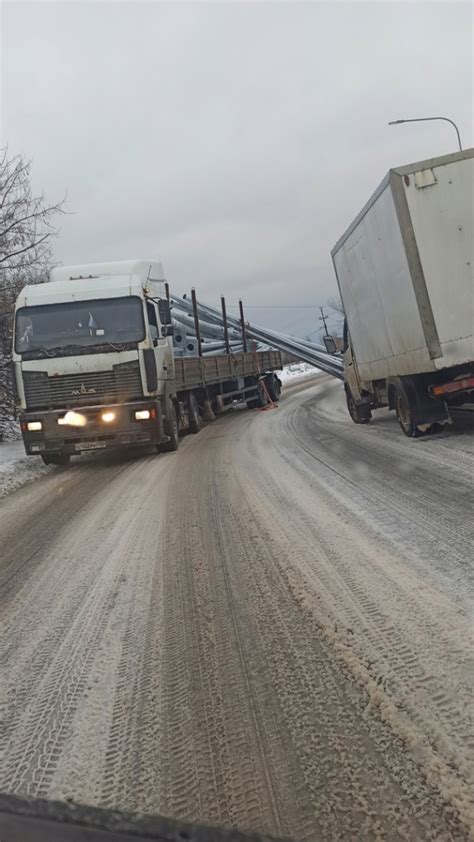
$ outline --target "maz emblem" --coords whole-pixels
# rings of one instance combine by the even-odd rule
[[[72,390],[71,394],[74,395],[81,395],[94,393],[97,391],[93,388],[87,388],[83,382],[80,387],[80,389],[76,389]]]

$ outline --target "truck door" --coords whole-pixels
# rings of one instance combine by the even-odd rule
[[[150,333],[150,337],[153,343],[153,346],[156,347],[158,343],[159,333],[158,321],[157,316],[157,308],[154,302],[148,299],[146,303],[147,309],[147,314]]]
[[[158,374],[158,381],[164,381],[174,378],[174,366],[171,313],[168,301],[161,299],[147,299],[147,318],[149,326],[150,336],[154,347],[154,351]]]
[[[351,341],[347,321],[345,318],[344,323],[343,341],[344,379],[356,401],[360,400],[362,396],[359,377],[355,360],[353,355]]]

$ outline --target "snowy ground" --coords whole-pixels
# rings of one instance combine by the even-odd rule
[[[0,498],[4,497],[11,492],[42,475],[52,471],[50,467],[45,466],[40,458],[35,456],[26,456],[23,443],[21,440],[0,443]]]
[[[321,371],[318,368],[302,362],[285,365],[283,369],[279,374],[280,379],[284,385],[285,384],[293,383],[313,377]]]
[[[0,638],[2,726],[5,749],[0,766],[0,790],[30,797],[66,799],[261,832],[305,842],[320,840],[376,842],[466,842],[474,840],[472,709],[472,636],[471,509],[474,432],[467,413],[459,413],[451,431],[413,441],[403,435],[393,414],[380,409],[369,425],[355,425],[346,410],[343,383],[322,376],[287,387],[277,412],[231,412],[181,443],[178,453],[146,453],[129,458],[80,460],[67,471],[58,468],[3,500],[0,509],[0,586],[5,634]]]

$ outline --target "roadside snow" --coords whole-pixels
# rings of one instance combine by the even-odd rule
[[[0,498],[4,497],[8,494],[25,484],[35,479],[39,476],[50,472],[51,468],[44,465],[39,457],[32,457],[26,456],[23,443],[22,441],[10,441],[0,443]]]
[[[283,384],[287,384],[310,378],[319,373],[320,373],[320,369],[302,362],[300,363],[295,363],[284,366],[283,370],[279,373],[279,377]]]

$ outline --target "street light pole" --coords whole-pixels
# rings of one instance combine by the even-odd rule
[[[456,132],[460,151],[462,151],[462,147],[460,135],[458,128],[454,121],[448,118],[444,117],[429,117],[425,118],[421,118],[401,119],[389,122],[388,125],[394,125],[411,122],[418,122],[427,121],[442,120],[447,122],[451,124],[454,128]]]

